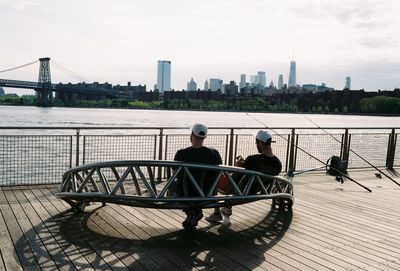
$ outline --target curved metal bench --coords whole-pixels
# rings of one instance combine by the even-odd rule
[[[113,203],[139,207],[173,209],[208,208],[237,205],[270,198],[274,207],[291,208],[293,201],[293,187],[290,181],[281,177],[265,175],[259,172],[228,166],[216,166],[169,161],[137,160],[129,160],[125,161],[116,161],[87,164],[70,169],[63,174],[62,181],[58,196],[70,204],[75,211],[83,211],[86,205],[90,202]],[[177,178],[185,177],[185,181],[191,184],[199,196],[179,196],[176,192]],[[219,180],[224,174],[227,178],[235,192],[229,195],[223,195],[215,193]],[[205,192],[200,186],[201,181],[194,178],[193,170],[212,172],[214,177],[208,181],[208,188]],[[232,174],[239,174],[243,177],[240,185],[235,183]],[[251,194],[251,188],[253,184],[258,184],[258,190],[256,194]]]

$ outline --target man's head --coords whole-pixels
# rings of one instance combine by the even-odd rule
[[[276,142],[274,141],[272,141],[272,136],[268,132],[264,130],[261,130],[257,132],[256,139],[257,150],[261,153],[267,148],[270,148],[272,142]]]
[[[192,127],[191,140],[192,144],[195,145],[202,145],[203,142],[207,135],[208,130],[206,126],[203,124],[197,123]]]

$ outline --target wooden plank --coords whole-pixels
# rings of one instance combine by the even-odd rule
[[[39,240],[43,243],[43,247],[39,246],[37,252],[42,257],[47,260],[52,260],[57,267],[62,270],[71,270],[75,269],[74,264],[75,260],[73,254],[69,254],[65,252],[62,246],[55,236],[58,234],[58,227],[50,222],[50,216],[40,216],[40,214],[44,214],[46,212],[36,199],[30,202],[32,204],[24,203],[23,197],[26,195],[32,199],[32,194],[30,190],[26,189],[17,193],[18,197],[22,200],[22,205],[28,218],[32,222],[35,231]],[[46,251],[48,252],[50,256],[45,255]]]
[[[107,261],[113,262],[114,263],[121,268],[124,266],[116,257],[107,251],[99,250],[100,243],[96,241],[96,237],[92,234],[82,234],[79,227],[75,230],[74,226],[80,226],[73,223],[80,223],[80,221],[72,220],[71,219],[70,223],[66,223],[65,225],[70,231],[66,234],[70,235],[69,241],[75,239],[79,241],[79,251],[83,255],[93,268],[98,269],[113,269]],[[38,200],[38,202],[35,203],[40,210],[38,213],[40,217],[49,217],[53,214],[60,214],[54,210],[54,206],[47,200],[39,201],[39,199],[46,199],[46,197],[42,194],[40,190],[33,189],[31,192],[35,195]],[[54,221],[45,219],[51,228],[53,223],[57,228],[61,226]],[[75,246],[78,246],[76,243]]]
[[[53,270],[57,267],[61,269],[67,270],[71,270],[73,266],[67,260],[66,262],[65,268],[57,262],[57,258],[49,254],[42,240],[48,239],[48,235],[43,238],[43,228],[39,229],[39,231],[35,231],[38,225],[32,225],[30,220],[25,214],[24,210],[29,210],[30,204],[28,203],[22,203],[21,205],[17,204],[10,204],[12,210],[15,215],[18,222],[37,261],[42,270]],[[15,196],[19,196],[23,195],[21,191],[13,190]]]
[[[229,231],[219,234],[216,228],[203,220],[199,221],[199,230],[203,230],[205,232],[200,235],[194,235],[198,243],[202,243],[206,249],[215,246],[217,243],[219,248],[212,251],[215,257],[217,256],[221,258],[215,263],[221,263],[231,269],[240,268],[248,268],[252,269],[256,267],[262,268],[266,270],[275,268],[276,269],[290,269],[292,270],[296,268],[289,265],[273,257],[266,258],[265,255],[258,250],[254,251],[248,251],[245,247],[250,245],[254,246],[254,242],[234,234],[225,238],[225,236]],[[163,214],[163,219],[168,220],[176,227],[181,228],[181,223],[185,218],[185,214],[182,212],[172,212],[169,210],[160,210]],[[247,253],[242,253],[244,249]],[[220,268],[217,264],[216,269]]]
[[[11,209],[10,205],[0,205],[0,209],[4,217],[4,220],[9,233],[15,248],[17,254],[23,269],[28,270],[36,270],[40,268],[35,257],[32,252],[30,247]],[[14,198],[12,190],[6,190],[4,194],[6,198]]]
[[[188,269],[193,267],[178,255],[177,255],[166,246],[157,236],[158,233],[156,231],[152,230],[148,222],[144,222],[140,219],[125,210],[133,208],[125,208],[111,204],[109,209],[105,209],[105,211],[109,216],[113,217],[121,223],[126,227],[132,224],[136,226],[129,227],[129,231],[133,233],[139,238],[148,246],[159,251],[157,254],[161,255],[169,261],[165,265],[160,263],[161,266],[166,267],[171,264],[171,268],[177,269]],[[114,223],[115,228],[118,226]],[[107,217],[103,217],[104,219]]]
[[[32,205],[32,209],[28,212],[28,216],[37,221],[41,221],[41,225],[46,229],[53,229],[51,235],[67,255],[71,262],[79,269],[85,270],[89,270],[93,269],[92,265],[87,261],[83,254],[81,254],[78,248],[64,241],[64,238],[59,236],[59,226],[53,222],[47,220],[53,219],[47,214],[42,210],[43,208],[35,197],[31,190],[24,190],[23,192],[25,196],[30,199]],[[39,209],[42,216],[41,216],[34,210]],[[50,246],[52,246],[53,241],[50,241]]]
[[[116,256],[130,269],[139,270],[143,268],[147,270],[152,270],[160,268],[153,263],[152,259],[148,257],[145,252],[138,253],[137,251],[132,250],[132,242],[128,243],[128,248],[124,248],[122,245],[118,244],[113,249],[111,246],[111,250],[114,249]],[[66,201],[61,200],[54,196],[54,191],[48,191],[51,193],[46,193],[47,197],[53,204],[58,211],[63,210],[70,206],[64,202]],[[93,225],[101,232],[105,232],[104,229],[100,229],[97,225]],[[115,236],[111,234],[110,239],[113,240]],[[60,206],[63,206],[60,210]],[[102,226],[107,226],[106,224]]]
[[[138,246],[139,249],[144,246],[148,248],[142,252],[146,253],[147,251],[149,257],[159,266],[159,269],[176,269],[180,267],[170,260],[171,255],[169,255],[169,251],[162,247],[149,240],[151,237],[147,235],[143,230],[139,228],[136,224],[122,216],[121,214],[113,211],[108,205],[107,207],[101,210],[102,217],[110,223],[110,226],[114,228],[123,238],[135,240],[139,241]],[[118,224],[124,225],[122,227],[118,227]],[[112,217],[116,218],[113,220],[109,219]]]
[[[5,267],[3,259],[3,256],[0,249],[0,271],[5,271],[6,270]],[[1,238],[0,240],[1,242]]]
[[[1,208],[0,209],[0,244],[1,242],[0,250],[4,266],[8,270],[23,270],[22,264],[21,263],[18,257],[17,252],[14,248],[14,245],[10,235],[7,229],[7,228]]]

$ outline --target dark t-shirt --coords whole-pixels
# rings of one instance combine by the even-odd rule
[[[269,175],[278,175],[282,169],[282,165],[279,159],[275,156],[270,157],[262,154],[252,155],[247,157],[243,165],[245,169],[257,171]],[[247,179],[242,179],[243,175],[238,175],[234,177],[240,188],[243,191],[247,183]],[[254,183],[250,189],[249,194],[256,194],[261,190],[258,184]],[[228,194],[234,193],[233,187],[227,189]],[[265,188],[271,180],[263,180]]]
[[[200,163],[204,164],[217,165],[222,164],[222,160],[220,155],[218,151],[214,149],[202,146],[204,147],[199,148],[187,147],[189,148],[182,149],[177,152],[174,158],[175,161],[187,162],[192,163]],[[203,180],[203,183],[199,183],[205,193],[207,193],[210,186],[216,176],[216,173],[212,171],[208,171],[192,169],[191,173],[196,181],[200,181]],[[198,196],[197,192],[193,186],[190,181],[187,181],[187,193],[184,192],[183,179],[183,174],[180,174],[178,177],[177,191],[179,195]]]
[[[252,155],[247,157],[243,165],[244,168],[247,169],[261,172],[268,175],[277,175],[281,172],[282,168],[282,165],[279,159],[275,156],[271,157],[261,154],[255,154],[257,155]]]
[[[217,165],[222,164],[222,160],[220,155],[218,151],[214,149],[206,147],[202,146],[204,147],[199,148],[187,147],[189,148],[182,149],[177,152],[174,159],[176,161],[195,163],[202,163],[206,164]]]

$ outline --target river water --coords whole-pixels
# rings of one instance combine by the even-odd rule
[[[273,127],[302,127],[306,128],[319,126],[324,127],[339,127],[344,128],[361,127],[400,127],[400,116],[374,116],[340,115],[270,113],[217,112],[187,111],[147,110],[122,109],[76,108],[45,108],[20,106],[0,106],[0,126],[95,126],[142,127],[189,127],[195,123],[200,122],[212,127],[260,127],[264,126]],[[315,124],[310,121],[311,119]]]

